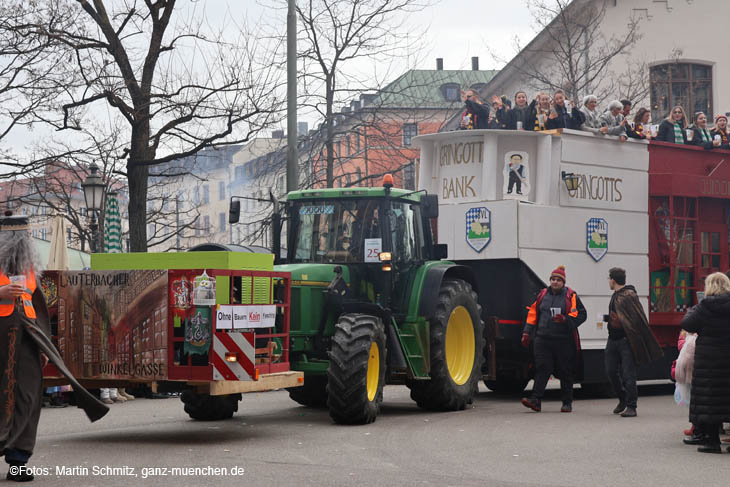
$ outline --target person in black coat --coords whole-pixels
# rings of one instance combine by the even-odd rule
[[[488,105],[481,102],[478,95],[475,90],[469,88],[466,92],[462,91],[462,100],[465,104],[465,108],[462,114],[462,120],[460,124],[460,130],[483,129],[489,128],[489,116],[490,110]]]
[[[651,113],[647,108],[642,107],[637,112],[632,123],[625,126],[626,134],[629,138],[644,140],[651,140],[651,132],[649,127],[650,123]]]
[[[712,274],[705,279],[705,298],[687,312],[681,323],[682,328],[688,332],[697,333],[690,401],[690,422],[696,425],[697,432],[703,436],[703,445],[698,448],[699,452],[714,453],[721,453],[719,430],[723,422],[730,422],[730,280],[725,274],[718,272]]]
[[[561,129],[565,128],[579,130],[584,121],[585,121],[581,112],[572,101],[566,101],[565,94],[561,89],[554,93],[553,99],[552,108],[547,124],[547,128],[551,130],[556,129]]]
[[[708,150],[720,145],[719,141],[717,144],[713,143],[713,138],[711,133],[707,126],[707,116],[702,112],[697,112],[694,117],[694,124],[690,127],[693,132],[691,141],[688,143],[695,146],[702,147]]]
[[[518,121],[521,125],[521,129],[525,130],[527,126],[527,120],[530,114],[531,106],[528,102],[526,93],[523,91],[518,91],[515,95],[513,107],[511,108],[498,97],[493,97],[493,102],[498,103],[499,107],[497,111],[497,117],[503,124],[505,129],[512,130],[518,130]]]
[[[684,145],[688,143],[687,136],[686,137],[687,119],[684,110],[681,106],[675,106],[670,113],[670,115],[660,124],[657,135],[654,140]]]

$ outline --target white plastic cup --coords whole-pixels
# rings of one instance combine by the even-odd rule
[[[26,288],[26,276],[24,275],[18,275],[14,276],[10,276],[10,278],[11,284],[15,284],[19,285],[24,288]]]
[[[686,129],[686,136],[687,140],[692,140],[693,136],[693,130],[691,129]]]
[[[565,106],[566,112],[570,114],[572,111],[572,105],[570,101],[566,100],[565,102]]]
[[[517,130],[522,130],[523,128],[523,122],[521,121],[517,121],[516,124]]]
[[[555,315],[561,314],[561,308],[551,307],[553,308],[550,308],[552,318],[553,317],[557,316]]]
[[[717,134],[714,136],[714,140],[718,142],[721,142],[721,135]]]

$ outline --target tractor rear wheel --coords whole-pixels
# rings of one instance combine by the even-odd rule
[[[435,314],[430,321],[430,380],[420,381],[414,380],[406,382],[411,391],[411,397],[420,407],[431,410],[448,411],[465,409],[467,404],[471,404],[478,389],[478,383],[482,376],[481,372],[485,342],[483,334],[484,323],[481,319],[481,308],[476,294],[469,283],[460,279],[444,280],[441,286]]]
[[[184,390],[180,397],[184,405],[184,410],[192,419],[204,421],[214,421],[227,419],[231,418],[238,409],[238,403],[242,398],[241,394],[234,394],[218,396],[212,396],[208,394],[199,394],[191,390]]]
[[[362,314],[345,314],[340,317],[336,325],[329,356],[329,366],[327,372],[327,404],[330,415],[337,424],[366,424],[375,421],[382,402],[386,363],[386,341],[384,327],[382,321],[374,316]]]
[[[327,393],[326,389],[327,383],[327,375],[305,375],[303,386],[288,388],[290,398],[300,404],[308,407],[317,408],[324,408],[327,404]]]

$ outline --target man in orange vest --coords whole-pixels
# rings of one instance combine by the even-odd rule
[[[564,266],[558,266],[550,275],[550,286],[542,290],[530,308],[522,338],[522,346],[527,348],[534,337],[535,366],[536,370],[531,398],[522,398],[523,405],[537,412],[541,411],[541,402],[550,375],[555,372],[555,376],[560,378],[562,402],[561,412],[572,413],[573,389],[573,382],[576,370],[576,360],[580,355],[580,340],[576,330],[587,318],[586,310],[575,292],[566,286],[566,274]]]
[[[80,386],[68,370],[50,339],[50,325],[45,298],[36,277],[37,258],[28,230],[28,221],[26,217],[14,217],[7,214],[4,218],[0,217],[0,452],[10,467],[6,479],[20,482],[33,480],[33,476],[26,467],[35,445],[42,395],[42,369],[49,360],[68,378],[75,391],[77,403],[92,421],[96,421],[108,412],[108,408]]]

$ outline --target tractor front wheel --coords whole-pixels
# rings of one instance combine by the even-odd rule
[[[231,418],[238,409],[238,403],[242,398],[241,394],[234,394],[218,396],[212,396],[208,394],[199,394],[191,390],[184,390],[180,397],[184,405],[184,410],[192,419],[204,421],[217,421]]]
[[[461,279],[444,280],[441,286],[435,314],[430,321],[430,380],[411,380],[406,383],[411,391],[411,398],[423,409],[444,411],[463,410],[467,404],[471,404],[478,389],[478,383],[482,376],[481,372],[485,342],[483,335],[484,326],[481,317],[481,308],[478,303],[478,298],[470,284]]]
[[[366,424],[375,421],[382,402],[386,363],[386,341],[383,323],[378,317],[362,314],[345,314],[340,317],[336,325],[329,356],[329,366],[327,372],[327,404],[331,417],[337,424]]]

